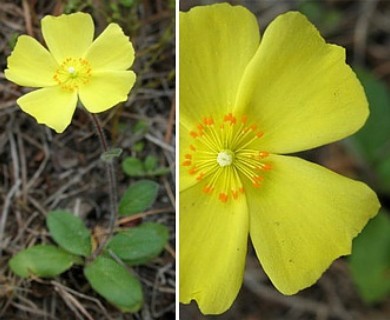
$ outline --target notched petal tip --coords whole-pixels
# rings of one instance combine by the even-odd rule
[[[180,209],[182,213],[180,221],[180,269],[186,271],[180,273],[180,300],[187,304],[192,300],[196,300],[203,314],[218,314],[227,310],[232,304],[237,295],[242,283],[247,245],[248,233],[248,215],[245,197],[239,199],[226,205],[220,201],[213,199],[205,200],[201,195],[202,186],[197,185],[180,193]],[[210,269],[210,261],[213,261],[213,267]]]
[[[113,107],[120,102],[126,101],[128,99],[128,95],[135,82],[136,76],[133,71],[104,71],[93,75],[90,82],[79,90],[79,96],[85,108],[92,113],[97,113],[105,111]]]
[[[353,240],[364,227],[370,219],[376,215],[380,206],[376,194],[365,184],[342,176],[320,166],[295,157],[270,155],[274,164],[274,168],[263,188],[262,198],[257,197],[248,190],[248,201],[251,219],[250,224],[251,228],[250,233],[257,255],[265,271],[276,288],[284,294],[291,295],[314,284],[335,260],[342,256],[350,254]]]
[[[66,58],[73,57],[82,57],[92,43],[94,32],[94,24],[91,15],[86,13],[78,12],[71,14],[63,14],[59,16],[45,16],[41,22],[43,36],[48,47],[58,63],[61,64]]]
[[[84,56],[91,64],[94,71],[121,71],[129,69],[132,65],[134,60],[134,49],[132,43],[127,35],[123,31],[119,25],[115,23],[110,23],[94,41]]]
[[[289,153],[303,151],[339,140],[352,134],[362,127],[367,118],[368,112],[367,101],[362,87],[352,70],[345,62],[345,50],[341,47],[326,43],[316,27],[303,15],[297,12],[288,12],[277,17],[267,28],[256,54],[248,66],[241,83],[237,101],[238,111],[257,119],[267,133],[263,141],[265,148],[274,153]]]
[[[7,67],[4,71],[6,79],[22,86],[33,87],[42,87],[55,85],[55,82],[53,78],[53,74],[57,66],[56,62],[48,51],[38,41],[31,37],[26,35],[19,36],[12,52],[7,59]]]
[[[180,121],[195,122],[207,115],[221,117],[235,107],[236,94],[244,71],[257,49],[260,41],[259,29],[256,17],[252,13],[242,6],[232,6],[226,3],[195,7],[187,12],[180,13],[180,40],[180,100],[181,112]]]
[[[23,111],[35,118],[39,124],[43,124],[53,129],[58,133],[62,133],[69,125],[77,105],[77,93],[65,91],[56,85],[55,87],[49,87],[36,90],[24,95],[17,100],[17,103]]]

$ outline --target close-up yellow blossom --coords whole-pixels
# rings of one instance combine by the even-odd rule
[[[242,284],[249,236],[261,265],[274,286],[283,294],[291,295],[314,284],[335,259],[351,253],[352,240],[377,213],[380,205],[376,195],[366,184],[342,176],[316,164],[289,154],[321,146],[347,137],[362,127],[369,115],[368,105],[363,88],[352,70],[345,62],[345,50],[339,46],[326,43],[315,27],[300,12],[288,12],[277,17],[260,37],[258,24],[255,16],[243,7],[226,4],[194,7],[188,12],[180,12],[180,145],[179,149],[180,231],[180,301],[185,304],[195,299],[202,313],[217,314],[226,311],[232,304]]]
[[[13,52],[8,58],[8,64],[4,74],[7,79],[21,86],[40,88],[20,97],[17,102],[21,109],[35,118],[37,122],[47,125],[58,133],[63,132],[70,123],[79,99],[86,109],[92,113],[102,112],[125,100],[135,81],[135,72],[128,70],[134,61],[134,51],[131,43],[118,24],[112,23],[94,40],[94,24],[92,18],[89,14],[79,12],[73,14],[57,16],[45,16],[41,22],[43,36],[47,49],[31,36],[23,35],[19,36]]]

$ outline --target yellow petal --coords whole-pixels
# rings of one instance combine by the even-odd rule
[[[134,49],[129,39],[118,25],[111,23],[93,43],[86,53],[85,57],[89,62],[91,64],[92,70],[126,70],[132,65],[134,58]]]
[[[187,123],[197,122],[206,116],[220,117],[232,110],[239,82],[248,63],[257,49],[259,42],[259,33],[256,18],[246,9],[242,7],[234,7],[227,4],[219,4],[215,5],[192,8],[188,13],[180,13],[180,121]]]
[[[127,96],[135,81],[135,73],[131,71],[106,71],[104,72],[93,73],[90,82],[79,89],[79,95],[80,99],[87,110],[93,113],[96,113],[104,111],[114,106],[118,103],[127,100]]]
[[[51,16],[46,16],[43,18],[41,23],[43,36],[50,51],[58,63],[60,64],[67,58],[79,58],[83,56],[91,44],[93,39],[94,27],[92,19],[89,14],[79,12],[68,15],[64,14],[57,17]]]
[[[51,55],[40,43],[30,36],[23,35],[18,38],[15,48],[12,53],[8,58],[8,69],[5,70],[5,77],[9,80],[21,86],[36,87],[43,87],[57,85],[53,77],[53,76],[57,67],[57,64]]]
[[[345,137],[357,131],[364,123],[368,115],[368,107],[363,88],[350,68],[345,62],[345,53],[342,47],[326,44],[314,26],[302,15],[296,12],[291,12],[282,15],[275,19],[267,28],[257,52],[247,69],[240,87],[237,113],[244,112],[252,121],[256,119],[264,134],[261,143],[263,149],[273,153],[289,153],[311,148],[335,141]]]
[[[236,297],[242,282],[247,245],[248,227],[248,219],[246,202],[244,196],[234,201],[223,203],[212,196],[202,194],[201,187],[199,184],[192,188],[180,193],[180,282],[180,302],[189,303],[192,299],[196,300],[202,313],[209,314],[222,313],[228,309]]]
[[[265,271],[275,286],[284,294],[293,294],[302,289],[314,284],[335,259],[351,252],[352,239],[360,232],[370,218],[376,215],[380,205],[374,192],[363,183],[346,178],[317,165],[298,158],[272,155],[269,158],[273,168],[265,179],[261,189],[246,188],[250,217],[250,235],[259,259]]]
[[[58,133],[62,133],[70,123],[77,104],[77,92],[70,92],[63,90],[58,86],[45,88],[36,90],[25,95],[18,99],[17,102],[23,111],[34,117],[39,124],[44,124],[53,129]]]

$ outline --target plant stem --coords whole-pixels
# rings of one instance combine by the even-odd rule
[[[109,160],[104,162],[106,169],[106,174],[108,182],[109,203],[110,213],[110,222],[107,234],[105,238],[101,241],[99,246],[95,252],[94,257],[98,256],[103,249],[107,242],[111,237],[114,231],[115,223],[118,217],[118,213],[117,202],[118,199],[117,194],[117,186],[115,173],[114,166],[114,159]],[[95,126],[96,130],[101,146],[103,153],[105,153],[109,151],[106,137],[103,130],[101,123],[96,114],[89,113],[92,120]]]

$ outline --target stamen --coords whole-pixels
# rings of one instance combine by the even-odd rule
[[[264,182],[266,172],[272,169],[271,164],[265,159],[270,155],[266,151],[258,149],[258,140],[262,138],[265,133],[258,129],[258,125],[250,122],[246,114],[238,117],[231,113],[228,113],[220,119],[215,119],[209,116],[203,117],[201,122],[197,124],[189,134],[192,139],[192,143],[188,146],[188,150],[181,162],[182,166],[189,167],[188,173],[193,176],[196,181],[204,184],[202,190],[204,194],[213,195],[222,203],[226,203],[231,200],[237,200],[244,191],[244,184],[256,188],[261,187]]]
[[[73,91],[84,85],[88,83],[90,79],[92,71],[89,63],[86,59],[78,58],[80,59],[72,58],[66,58],[53,75],[53,79],[60,85],[62,89],[69,91]]]

